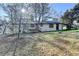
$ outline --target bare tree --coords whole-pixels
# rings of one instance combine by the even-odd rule
[[[49,5],[50,4],[44,3],[33,3],[35,4],[31,4],[31,6],[34,11],[33,14],[34,12],[34,19],[37,23],[38,21],[37,27],[38,32],[39,30],[39,26],[38,24],[43,21],[47,18],[47,14],[48,15],[50,10]]]
[[[19,43],[17,43],[20,38],[21,28],[22,23],[26,22],[25,23],[32,21],[34,21],[34,20],[38,22],[37,27],[38,32],[39,30],[39,23],[43,20],[45,20],[46,16],[49,12],[50,7],[49,9],[48,5],[50,4],[42,3],[29,4],[25,4],[19,3],[21,4],[14,3],[10,4],[0,4],[0,5],[6,13],[7,14],[9,18],[9,22],[7,23],[11,23],[9,24],[13,26],[11,28],[14,33],[15,25],[18,25],[17,29],[18,29],[17,35],[18,33],[17,37],[18,36],[16,39],[14,45],[15,43],[15,48],[13,54],[14,55],[16,55],[16,50],[18,46],[16,45]],[[25,13],[22,13],[21,10],[22,9],[24,8],[26,10]],[[5,27],[3,33],[6,29],[6,25]],[[27,28],[28,28],[28,27],[27,26]],[[24,30],[24,29],[23,28],[23,30]]]

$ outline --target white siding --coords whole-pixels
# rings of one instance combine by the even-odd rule
[[[54,27],[53,28],[49,28],[49,24],[43,24],[42,28],[40,25],[40,31],[51,31],[56,30],[56,24],[53,24]]]
[[[61,27],[64,25],[60,24],[59,25],[59,30],[60,30],[64,29]]]

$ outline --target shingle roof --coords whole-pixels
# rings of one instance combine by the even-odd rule
[[[48,24],[61,24],[61,22],[60,22],[56,21],[58,22],[54,21],[47,21]]]

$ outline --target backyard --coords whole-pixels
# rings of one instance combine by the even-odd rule
[[[48,32],[40,33],[26,34],[22,34],[20,35],[20,39],[19,40],[15,40],[17,39],[17,35],[16,34],[14,35],[6,35],[8,36],[4,35],[3,37],[3,34],[0,38],[0,55],[4,55],[2,56],[7,55],[14,55],[14,51],[15,53],[15,55],[18,56],[18,55],[23,56],[30,56],[28,55],[33,56],[70,56],[73,55],[73,56],[77,55],[75,56],[79,55],[79,30],[73,30],[69,31],[65,31],[61,32],[62,31],[56,32]],[[15,52],[15,48],[16,46],[16,50]]]

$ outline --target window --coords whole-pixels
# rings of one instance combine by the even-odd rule
[[[49,28],[53,28],[55,26],[53,24],[49,24]]]

